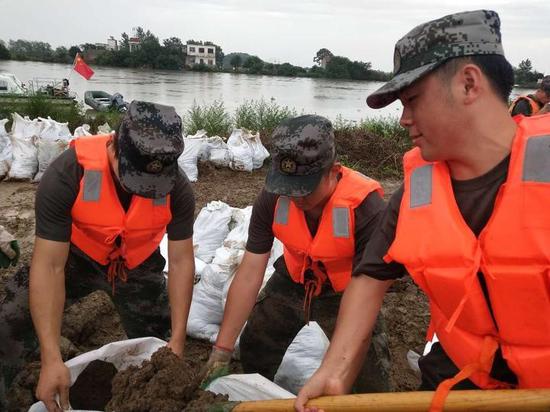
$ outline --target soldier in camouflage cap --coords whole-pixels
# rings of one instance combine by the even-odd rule
[[[23,268],[5,282],[6,297],[0,306],[0,368],[0,385],[9,385],[40,342],[42,363],[36,395],[50,411],[57,410],[55,398],[58,394],[62,408],[67,409],[70,374],[62,359],[59,346],[63,307],[97,290],[104,290],[110,294],[129,338],[152,336],[169,340],[168,346],[179,356],[183,353],[186,335],[186,325],[194,279],[194,264],[192,239],[195,201],[190,183],[176,163],[183,150],[182,124],[173,107],[146,102],[133,101],[117,133],[84,137],[73,140],[70,148],[51,163],[40,182],[36,196],[36,235],[31,269]],[[170,263],[169,268],[158,247],[166,234]],[[5,410],[3,388],[0,388],[0,410]],[[10,405],[7,410],[15,409],[21,405]],[[168,282],[163,274],[168,269]]]
[[[398,92],[432,71],[450,58],[487,54],[504,56],[504,52],[501,44],[500,21],[498,14],[494,11],[480,10],[453,14],[420,25],[413,29],[396,43],[394,53],[394,61],[393,78],[383,86],[367,98],[367,104],[373,108],[381,108],[388,105],[398,98]]]
[[[421,24],[396,43],[395,52],[395,77],[366,99],[370,107],[383,107],[398,98],[403,106],[400,123],[407,131],[414,147],[403,157],[404,183],[393,194],[355,272],[361,280],[347,288],[337,330],[321,366],[297,395],[296,410],[302,412],[308,399],[325,394],[337,395],[349,391],[356,369],[355,364],[365,350],[364,340],[370,333],[387,289],[395,279],[409,275],[428,298],[431,318],[429,335],[437,335],[428,353],[420,358],[421,390],[436,391],[429,410],[442,410],[450,389],[550,388],[549,328],[545,328],[550,310],[547,290],[539,284],[549,263],[550,225],[547,212],[550,195],[550,116],[510,117],[508,101],[514,82],[513,68],[503,55],[499,18],[496,12],[481,10],[455,14]],[[353,309],[363,307],[359,316]]]
[[[141,101],[133,101],[121,124],[118,137],[119,177],[122,185],[131,192],[147,198],[161,198],[171,191],[175,184],[178,173],[177,159],[183,151],[184,145],[182,134],[182,121],[173,107]]]
[[[226,371],[238,334],[247,322],[240,339],[240,360],[245,373],[259,373],[272,381],[289,345],[303,326],[311,320],[316,320],[327,336],[331,337],[343,291],[350,280],[354,257],[361,255],[383,206],[380,185],[374,180],[343,166],[336,160],[335,139],[332,124],[328,119],[315,115],[306,115],[285,120],[273,131],[271,142],[272,160],[264,188],[254,203],[245,254],[229,290],[223,322],[211,355],[203,371],[206,382]],[[359,390],[370,392],[389,391],[389,355],[383,322],[379,321],[372,346],[357,383]],[[257,297],[271,252],[275,237],[284,244],[284,253],[274,264],[275,271],[256,302]]]
[[[269,192],[290,197],[302,197],[310,194],[318,185],[326,169],[334,164],[336,155],[333,129],[331,123],[324,117],[313,115],[306,115],[283,121],[274,131],[272,135],[272,166],[266,178],[266,188]]]

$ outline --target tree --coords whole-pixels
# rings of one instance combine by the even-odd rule
[[[49,43],[34,41],[29,41],[18,39],[20,40],[9,40],[9,49],[11,57],[16,60],[23,60],[40,61],[49,62],[53,61],[53,51]]]
[[[230,64],[233,68],[234,72],[235,71],[241,66],[242,62],[241,56],[237,54],[236,54],[232,56],[230,60]]]
[[[3,41],[1,39],[0,41],[0,60],[8,60],[11,58],[10,53],[10,52]]]
[[[215,55],[216,61],[216,65],[219,69],[220,68],[223,66],[224,54],[221,47],[219,46],[215,46],[216,48],[216,57]]]
[[[71,46],[68,51],[68,54],[71,59],[74,59],[77,53],[81,54],[82,52],[82,50],[77,46]]]
[[[521,61],[518,67],[514,69],[515,80],[517,84],[522,84],[535,83],[539,78],[543,77],[543,74],[533,69],[530,59],[526,59]]]
[[[258,74],[262,72],[264,65],[264,63],[259,57],[255,56],[251,56],[243,63],[242,67],[248,70],[249,73],[254,74]]]
[[[316,55],[313,59],[313,61],[321,66],[323,65],[323,61],[325,61],[325,64],[329,64],[328,63],[333,56],[332,52],[329,50],[325,48],[321,48],[316,54]]]
[[[72,60],[68,56],[68,51],[66,47],[61,46],[57,48],[56,48],[54,52],[54,61],[60,63],[68,63]]]
[[[124,31],[121,35],[121,39],[120,46],[121,49],[128,50],[129,48],[129,37],[127,33],[125,32]]]

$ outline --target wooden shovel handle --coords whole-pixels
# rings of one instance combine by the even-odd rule
[[[521,390],[483,390],[451,391],[445,403],[444,411],[518,411],[522,412],[541,411],[550,411],[550,389],[525,389]],[[422,392],[404,392],[348,395],[319,397],[308,402],[308,406],[321,408],[326,412],[334,412],[338,411],[353,412],[365,411],[372,412],[399,412],[428,411],[434,392],[424,391]],[[241,402],[231,410],[235,412],[294,412],[294,399]]]

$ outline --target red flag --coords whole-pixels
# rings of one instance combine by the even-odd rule
[[[88,80],[93,76],[94,72],[84,61],[80,55],[81,54],[77,53],[73,64],[73,69],[77,72],[87,80]]]

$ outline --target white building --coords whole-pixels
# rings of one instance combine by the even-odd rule
[[[107,40],[107,50],[116,51],[118,50],[118,42],[113,36],[109,36],[111,37]]]
[[[130,37],[129,40],[129,51],[131,52],[135,51],[139,49],[141,45],[141,41],[140,41],[139,37]]]
[[[192,43],[188,42],[186,45],[187,53],[185,62],[187,66],[192,66],[196,64],[204,64],[210,66],[216,66],[216,46],[212,45],[207,45]]]

